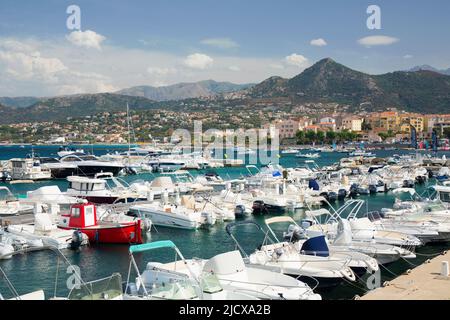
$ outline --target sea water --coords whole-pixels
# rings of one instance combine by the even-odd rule
[[[47,298],[54,296],[67,296],[70,286],[77,282],[66,262],[52,251],[39,251],[16,255],[12,259],[0,261],[0,266],[19,294],[41,289],[45,291]],[[158,227],[145,236],[145,241],[172,240],[186,258],[209,258],[215,255],[235,249],[235,244],[225,231],[225,224],[218,224],[208,229],[201,229],[194,231]],[[93,245],[82,248],[78,251],[63,250],[63,253],[72,264],[78,267],[83,281],[90,281],[106,277],[116,272],[120,273],[124,282],[128,273],[129,264],[128,245]],[[400,260],[385,267],[381,267],[382,282],[389,280],[447,249],[450,244],[441,244],[422,247],[418,249],[417,258],[413,260]],[[24,157],[32,151],[41,156],[56,156],[59,146],[27,146],[23,148],[18,146],[0,146],[0,161],[16,157]],[[324,299],[350,299],[357,295],[361,295],[368,290],[364,279],[356,283],[347,283],[320,291]],[[263,234],[250,224],[235,230],[235,235],[248,253],[252,252],[264,239]],[[174,260],[174,252],[169,250],[159,250],[134,255],[141,271],[149,261],[169,262]],[[54,180],[29,184],[5,184],[15,195],[24,195],[28,191],[47,185],[57,185],[64,191],[67,187],[67,182],[63,180]],[[388,193],[359,197],[368,201],[368,210],[379,210],[384,207],[392,207],[394,197]],[[127,150],[128,146],[97,145],[95,146],[81,146],[85,151],[100,155],[113,151]],[[224,178],[235,178],[248,174],[244,166],[236,168],[220,168],[214,170]],[[315,160],[319,166],[330,165],[346,155],[341,153],[321,153],[321,157]],[[302,166],[305,161],[292,155],[281,155],[280,164],[286,167]],[[151,180],[156,176],[150,173],[123,177],[128,183],[137,180]],[[378,157],[386,157],[396,154],[411,154],[412,151],[374,151]],[[6,283],[0,275],[0,292],[5,297],[13,297]],[[251,216],[245,219],[264,225],[265,217]],[[303,215],[301,211],[289,213],[296,221]],[[190,171],[194,175],[204,172]],[[450,156],[447,151],[446,156]]]

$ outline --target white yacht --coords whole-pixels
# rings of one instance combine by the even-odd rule
[[[21,159],[19,158],[15,158],[10,160],[11,171],[10,172],[12,180],[29,180],[33,181],[42,180],[47,180],[52,178],[51,171],[41,166],[41,164],[39,160],[35,158],[25,158]]]
[[[120,171],[124,168],[124,165],[118,162],[108,161],[102,161],[93,155],[90,155],[75,153],[64,156],[60,160],[61,166],[64,167],[64,165],[71,167],[71,166],[76,165],[77,167],[77,174],[81,176],[93,176],[98,173],[111,172],[114,176],[118,175]]]
[[[138,216],[145,218],[149,218],[155,226],[195,230],[203,226],[213,225],[215,222],[215,216],[210,212],[202,211],[196,208],[195,201],[192,196],[182,196],[180,205],[175,204],[163,203],[155,201],[151,203],[137,204],[130,207],[130,212],[136,212]]]
[[[139,194],[132,189],[126,182],[116,177],[114,177],[112,173],[99,173],[101,174],[96,174],[94,178],[83,176],[71,176],[67,177],[69,184],[66,195],[73,197],[81,198],[93,203],[100,204],[110,204],[120,202],[133,202],[139,199]]]

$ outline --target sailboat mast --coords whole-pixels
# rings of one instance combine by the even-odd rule
[[[128,158],[129,158],[131,150],[131,146],[130,145],[131,141],[130,124],[129,109],[129,105],[127,102],[127,119],[128,135]]]

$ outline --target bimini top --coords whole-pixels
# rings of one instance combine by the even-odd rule
[[[162,248],[176,248],[176,246],[173,242],[169,240],[164,240],[166,241],[159,241],[148,243],[138,245],[134,245],[130,246],[129,251],[131,254],[141,252],[157,249]]]

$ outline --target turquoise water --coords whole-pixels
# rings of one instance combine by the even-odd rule
[[[58,279],[56,291],[58,295],[64,295],[68,293],[66,282],[70,275],[66,273],[67,265],[59,264],[55,253],[42,251],[15,256],[12,260],[1,261],[0,265],[20,294],[44,288],[47,296],[53,296],[55,288],[55,279]],[[219,224],[208,230],[204,229],[193,231],[170,229],[159,227],[146,237],[146,241],[172,240],[179,248],[186,258],[196,257],[209,258],[217,254],[234,249],[234,243],[225,232],[225,224]],[[64,252],[70,262],[80,267],[82,277],[86,282],[108,276],[115,272],[121,273],[125,282],[129,265],[127,246],[115,245],[99,245],[83,248],[78,252],[66,250]],[[414,260],[400,261],[388,266],[389,271],[382,268],[383,281],[388,280],[434,255],[448,248],[448,246],[439,245],[420,248],[418,252],[418,258]],[[339,285],[338,287],[320,292],[325,299],[349,299],[364,292],[362,283]],[[248,226],[236,230],[236,237],[244,243],[244,248],[249,252],[261,243],[263,236],[254,228]],[[172,252],[155,251],[136,255],[138,266],[142,269],[148,261],[172,261],[174,256]],[[48,181],[31,184],[6,185],[16,194],[23,194],[27,191],[36,189],[44,185],[58,184],[63,191],[67,186],[66,181]],[[378,210],[384,207],[392,207],[393,197],[388,194],[379,194],[367,197],[370,210]],[[23,157],[31,151],[31,147],[22,148],[0,146],[0,159],[7,159],[15,157]],[[333,153],[323,153],[321,158],[315,161],[320,165],[327,165],[338,161],[345,154]],[[216,170],[221,176],[234,178],[246,173],[245,168],[222,168]],[[34,151],[42,156],[56,155],[58,147],[50,146],[35,146]],[[281,157],[280,164],[287,167],[301,166],[302,161],[291,155]],[[112,150],[123,149],[128,147],[94,146],[92,149],[97,156]],[[394,154],[412,153],[409,151],[376,151],[377,155],[382,157]],[[139,179],[152,179],[153,175],[149,174],[123,177],[128,181]],[[10,296],[4,282],[0,280],[0,292],[5,296]],[[250,216],[246,218],[263,225],[263,218]],[[295,220],[300,218],[301,212],[291,213]]]

